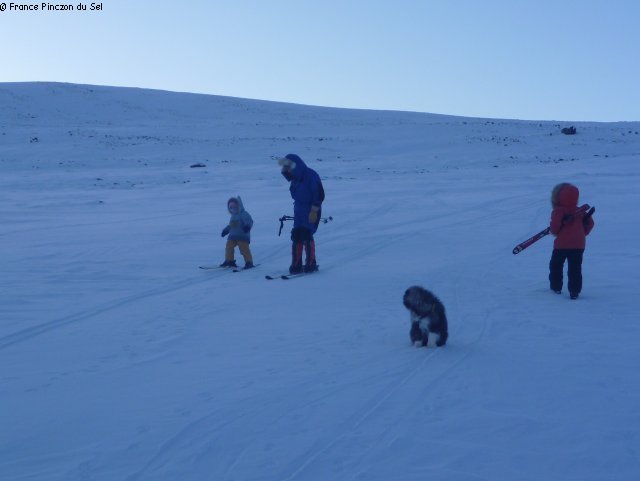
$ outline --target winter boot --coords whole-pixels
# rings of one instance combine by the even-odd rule
[[[313,263],[307,264],[306,263],[302,270],[306,273],[309,273],[318,271],[318,266],[314,261]]]
[[[247,262],[244,267],[245,270],[250,269],[255,267],[255,265],[251,262]]]
[[[237,267],[236,262],[235,260],[226,260],[221,264],[218,266],[223,268],[228,267],[233,267],[233,268]]]

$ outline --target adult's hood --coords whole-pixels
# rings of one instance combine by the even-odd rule
[[[304,174],[308,168],[305,163],[298,155],[294,154],[286,154],[285,158],[290,160],[295,163],[295,168],[290,173],[297,179],[301,179]]]

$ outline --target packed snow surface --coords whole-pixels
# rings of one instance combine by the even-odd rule
[[[8,481],[342,481],[468,481],[633,480],[640,476],[640,327],[637,311],[640,259],[640,123],[541,122],[467,118],[414,113],[344,110],[170,92],[47,83],[0,83],[0,479]],[[572,182],[581,189],[581,201],[597,207],[584,258],[584,289],[577,301],[550,293],[547,277],[552,240],[549,236],[514,257],[512,247],[549,225],[551,187],[559,182]],[[264,275],[284,273],[290,264],[289,222],[278,238],[279,216],[292,214],[292,201],[275,159],[296,152],[321,175],[327,195],[322,214],[334,218],[316,233],[319,273],[293,280],[265,280]],[[451,336],[445,348],[416,348],[409,343],[409,314],[401,303],[405,288],[417,284],[432,290],[446,305]],[[250,245],[259,268],[241,273],[197,268],[223,261],[227,198],[240,194],[255,222]],[[576,126],[577,136],[561,135],[561,127]]]

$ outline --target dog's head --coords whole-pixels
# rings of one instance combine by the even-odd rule
[[[418,286],[412,286],[407,289],[404,294],[403,299],[403,304],[408,310],[415,311],[418,306],[421,302],[423,289]]]
[[[419,286],[411,286],[405,292],[403,298],[403,303],[406,308],[420,317],[428,315],[433,307],[434,299],[433,295],[425,289]]]

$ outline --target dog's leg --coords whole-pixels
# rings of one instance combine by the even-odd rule
[[[419,326],[419,322],[412,322],[411,326],[410,335],[411,343],[414,344],[421,341],[422,339],[422,332]]]
[[[446,314],[444,312],[444,307],[443,310],[441,317],[440,338],[436,344],[439,348],[445,345],[447,341],[448,337],[448,322]]]

